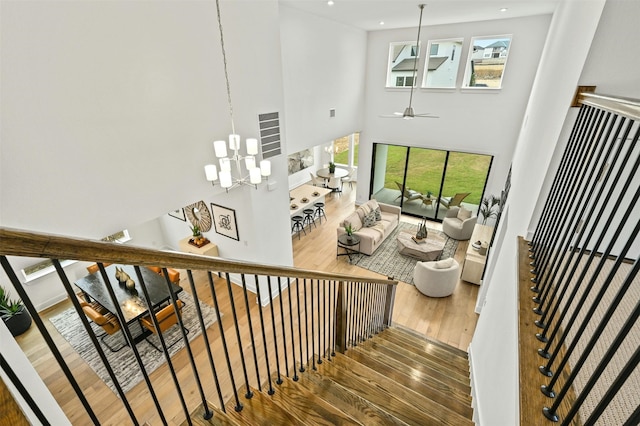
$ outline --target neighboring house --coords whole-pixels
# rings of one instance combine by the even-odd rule
[[[484,48],[482,54],[483,59],[491,59],[506,58],[508,54],[509,42],[508,40],[499,40],[485,47]]]
[[[391,61],[388,81],[387,85],[393,87],[407,87],[413,84],[414,73],[417,76],[417,66],[418,62],[416,46],[411,44],[400,44],[393,47],[394,51],[393,61]]]

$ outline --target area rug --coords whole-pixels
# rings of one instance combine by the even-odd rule
[[[417,231],[417,225],[404,222],[399,222],[398,227],[385,240],[376,250],[373,254],[369,256],[361,254],[354,257],[354,265],[373,271],[386,276],[409,284],[413,284],[413,272],[417,259],[402,255],[398,252],[396,239],[397,233],[402,231],[414,233]],[[428,234],[434,233],[443,236],[446,240],[445,246],[440,258],[445,259],[454,255],[458,244],[457,240],[447,238],[445,234],[440,231],[428,228]]]
[[[90,339],[73,307],[49,319],[58,331],[71,345],[74,349],[107,385],[116,393],[116,389]],[[125,393],[141,381],[143,377],[132,351],[129,347],[125,347],[119,351],[114,353],[101,344],[105,354],[121,386]],[[180,294],[180,299],[185,303],[182,316],[185,327],[189,330],[188,337],[190,341],[201,334],[197,313],[192,296],[185,291]],[[152,347],[145,339],[136,345],[146,371],[149,374],[165,363],[164,355]],[[179,326],[173,326],[163,334],[167,345],[180,340],[168,350],[172,356],[184,347]],[[208,327],[216,321],[215,309],[204,303],[200,302],[204,323]],[[123,334],[119,332],[104,338],[113,349],[122,346],[124,339]],[[140,325],[134,324],[129,327],[134,336],[140,333]],[[156,346],[161,347],[157,336],[153,335],[148,338],[153,341]],[[93,330],[99,335],[103,333],[101,328],[92,323]]]

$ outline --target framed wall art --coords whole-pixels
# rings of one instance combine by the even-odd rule
[[[175,218],[186,222],[186,216],[184,210],[184,208],[180,208],[180,209],[175,210],[168,213],[168,215]]]
[[[231,209],[212,203],[211,204],[211,210],[213,214],[213,221],[216,233],[220,234],[235,240],[239,241],[239,236],[236,217],[235,210]]]
[[[199,201],[195,203],[185,207],[184,210],[188,219],[194,226],[198,226],[201,232],[208,232],[211,228],[212,220],[211,215],[204,201]]]

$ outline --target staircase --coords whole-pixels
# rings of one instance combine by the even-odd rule
[[[235,412],[233,400],[226,405],[226,414],[216,408],[212,419],[204,420],[202,406],[191,414],[191,423],[197,425],[268,425],[313,424],[412,425],[472,425],[472,414],[467,353],[442,343],[420,336],[409,330],[393,326],[355,347],[350,347],[345,355],[337,353],[317,366],[315,371],[310,368],[299,374],[296,382],[291,374],[279,385],[275,385],[275,394],[269,395],[267,386],[261,392],[253,388],[254,398],[241,400],[244,407],[240,412]]]

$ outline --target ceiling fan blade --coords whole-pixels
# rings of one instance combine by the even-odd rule
[[[414,114],[414,117],[429,118],[440,118],[440,117],[431,113],[424,113],[422,114]]]

